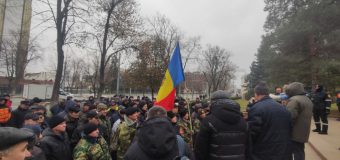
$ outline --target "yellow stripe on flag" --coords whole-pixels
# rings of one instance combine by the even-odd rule
[[[157,97],[157,102],[161,101],[162,100],[168,96],[174,88],[173,83],[171,76],[169,72],[169,70],[166,70],[165,76],[163,80],[162,84],[159,90]]]

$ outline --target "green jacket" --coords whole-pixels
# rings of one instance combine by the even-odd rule
[[[182,119],[181,118],[178,122],[179,130],[181,131],[179,131],[181,136],[182,136],[185,142],[190,146],[191,146],[193,142],[192,143],[192,139],[193,131],[191,129],[190,122]]]
[[[120,124],[112,139],[112,143],[111,148],[112,150],[117,151],[117,160],[123,160],[123,158],[129,147],[132,143],[136,133],[136,129],[137,127],[136,123],[127,122],[127,120],[124,121],[124,122]]]
[[[110,146],[111,129],[111,122],[104,116],[100,116],[99,119],[100,123],[99,128],[101,134],[106,141],[109,146]]]
[[[289,84],[287,88],[286,89],[286,94],[290,97],[288,101],[287,108],[291,115],[292,123],[293,126],[292,131],[292,140],[297,142],[304,143],[308,142],[310,131],[311,121],[313,114],[313,104],[311,100],[306,96],[304,91],[303,84],[298,82],[294,82],[290,84]]]
[[[111,160],[111,157],[109,149],[107,144],[103,137],[99,137],[98,139],[84,138],[81,139],[75,148],[73,154],[73,159],[76,160]]]

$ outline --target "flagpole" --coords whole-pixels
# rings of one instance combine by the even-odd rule
[[[190,144],[192,149],[193,147],[193,131],[194,133],[193,129],[192,120],[190,106],[187,102],[187,106],[189,117],[189,123],[191,134],[190,133],[190,138],[192,143]]]

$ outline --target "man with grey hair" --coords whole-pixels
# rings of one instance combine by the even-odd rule
[[[178,136],[176,136],[176,133],[171,123],[167,117],[167,113],[165,109],[158,106],[153,106],[148,112],[147,120],[143,124],[140,128],[137,133],[137,137],[135,141],[129,148],[127,152],[124,157],[124,160],[146,160],[144,159],[153,160],[166,160],[179,158],[184,157],[188,157],[192,159],[189,149],[185,144],[184,140]]]
[[[305,158],[304,147],[304,143],[308,142],[310,130],[312,115],[313,117],[313,104],[312,102],[306,95],[303,84],[299,82],[293,82],[288,85],[286,89],[286,93],[289,97],[288,103],[287,106],[288,110],[291,114],[292,124],[293,128],[292,129],[292,148],[291,146],[292,154],[292,159],[297,160],[304,160]]]
[[[167,117],[167,113],[165,109],[159,106],[155,106],[151,108],[148,110],[147,116],[147,120],[150,119],[157,117],[163,117],[163,118]]]

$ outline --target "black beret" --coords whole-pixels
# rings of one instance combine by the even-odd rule
[[[11,127],[0,127],[0,150],[4,150],[9,148],[14,145],[19,143],[25,141],[33,140],[34,138],[34,134],[28,131],[26,131]]]
[[[86,115],[87,118],[93,118],[98,117],[98,113],[96,111],[92,110],[86,113]]]
[[[86,124],[85,123],[84,129],[83,131],[85,132],[83,133],[87,135],[98,129],[98,126],[94,124],[90,123]]]
[[[69,107],[69,112],[79,112],[80,110],[80,108],[76,105]]]
[[[62,117],[57,115],[52,117],[51,117],[48,122],[49,126],[51,129],[57,126],[63,122],[65,122],[65,119]]]
[[[128,107],[130,108],[126,108],[125,111],[125,115],[128,116],[133,114],[140,111],[139,110],[139,109],[135,107]]]

